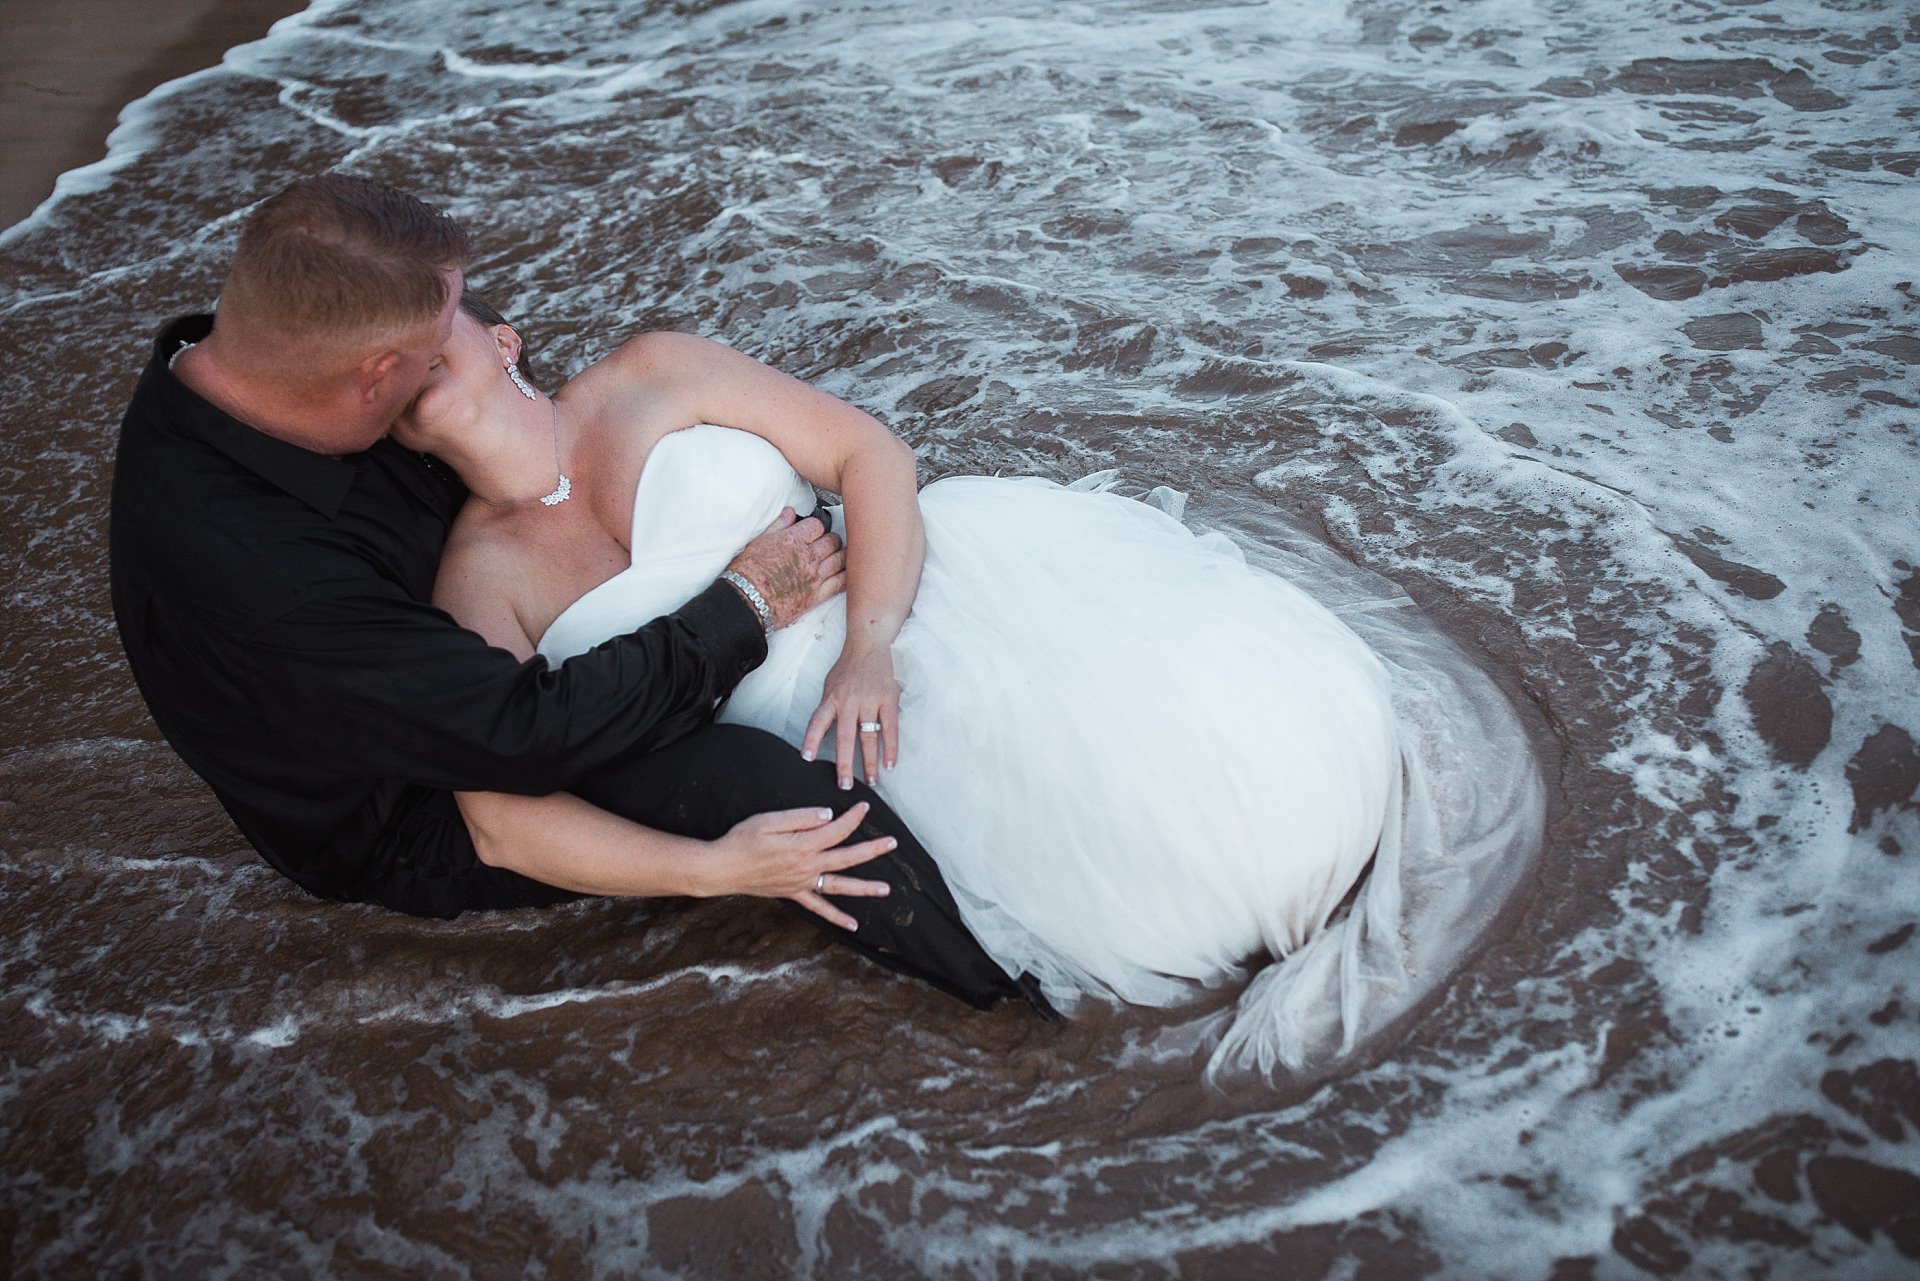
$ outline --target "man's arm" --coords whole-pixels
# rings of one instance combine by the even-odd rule
[[[499,791],[538,795],[563,790],[584,774],[629,753],[665,746],[712,719],[713,708],[766,656],[766,638],[757,609],[732,584],[718,580],[678,610],[549,669],[499,588],[486,545],[456,538],[448,546],[431,606],[382,581],[314,600],[255,630],[225,662],[257,670],[237,672],[286,746],[300,759],[350,760],[356,772],[451,791]],[[844,588],[844,560],[836,540],[815,520],[798,520],[790,509],[728,565],[757,587],[778,628]]]
[[[673,835],[622,819],[571,795],[523,796],[494,791],[460,791],[455,796],[480,860],[558,887],[596,895],[678,895],[702,897],[734,893],[786,897],[850,931],[858,923],[822,898],[819,888],[844,896],[882,896],[886,884],[831,875],[864,859],[843,849],[826,852],[852,830],[848,823],[816,810],[755,816],[715,843]],[[753,584],[780,626],[838,589],[840,561],[834,541],[801,528],[790,510],[728,566]],[[536,649],[511,602],[500,593],[491,551],[483,541],[456,537],[444,555],[434,599],[462,624],[516,659],[530,660]],[[891,838],[854,847],[870,857],[893,847]]]
[[[354,773],[448,790],[479,789],[538,794],[561,790],[579,776],[622,755],[671,743],[710,718],[713,706],[765,657],[765,638],[754,611],[731,586],[718,582],[678,611],[550,669],[542,660],[522,661],[398,589],[376,596],[367,590],[309,601],[238,641],[227,661],[293,759],[349,761]]]

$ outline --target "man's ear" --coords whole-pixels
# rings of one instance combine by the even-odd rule
[[[376,403],[385,381],[392,373],[400,358],[399,352],[386,351],[365,360],[356,372],[358,393],[362,403],[370,405]]]

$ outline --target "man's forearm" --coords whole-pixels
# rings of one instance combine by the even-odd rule
[[[481,861],[491,866],[506,868],[546,884],[580,893],[608,896],[658,896],[702,894],[703,890],[695,875],[708,845],[702,841],[650,829],[607,812],[569,793],[527,796],[490,792],[460,792],[455,795]]]
[[[450,625],[442,611],[413,600],[317,600],[196,661],[213,663],[250,698],[249,709],[272,728],[275,747],[289,760],[350,760],[357,775],[450,790],[509,790],[537,796],[557,791],[614,759],[667,745],[710,720],[713,706],[765,657],[765,636],[755,612],[730,585],[716,582],[676,611],[574,657],[556,669],[501,648],[475,632]]]

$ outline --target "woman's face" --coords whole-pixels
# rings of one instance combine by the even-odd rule
[[[457,312],[449,341],[432,360],[420,392],[395,423],[391,436],[405,447],[433,452],[441,443],[463,436],[503,391],[515,394],[504,372],[505,365],[518,355],[519,339],[507,325],[487,326],[463,310]]]

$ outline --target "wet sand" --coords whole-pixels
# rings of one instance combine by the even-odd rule
[[[278,19],[305,8],[304,0],[177,0],[161,5],[132,0],[6,0],[0,46],[0,137],[6,138],[7,162],[0,170],[0,229],[26,217],[52,192],[57,175],[103,158],[107,138],[122,107],[163,83],[218,63],[227,49],[258,38]]]

